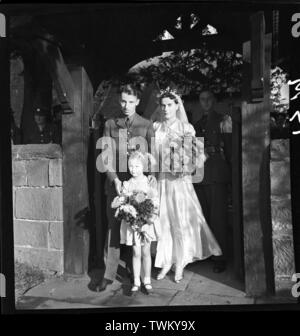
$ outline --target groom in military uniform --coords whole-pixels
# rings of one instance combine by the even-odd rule
[[[113,200],[121,191],[123,181],[127,180],[131,177],[127,169],[128,155],[131,151],[129,140],[138,136],[144,138],[147,142],[149,152],[151,147],[151,140],[154,135],[152,122],[140,116],[135,112],[140,100],[140,91],[133,85],[125,85],[120,87],[120,103],[123,116],[119,118],[110,119],[106,121],[103,136],[112,138],[115,149],[116,169],[108,169],[106,172],[106,180],[107,208],[108,230],[105,249],[106,259],[105,273],[101,283],[97,286],[96,290],[101,291],[105,290],[107,286],[113,282],[116,276],[121,254],[126,264],[127,271],[131,273],[132,271],[130,247],[122,246],[122,252],[120,246],[120,222],[115,218],[114,209],[110,208]],[[119,168],[125,164],[126,172]]]
[[[213,257],[214,261],[214,266],[213,270],[217,273],[222,272],[226,269],[227,247],[227,228],[228,194],[228,189],[231,178],[231,140],[232,124],[230,116],[217,113],[214,108],[215,102],[214,94],[208,90],[200,92],[199,100],[203,113],[201,119],[195,125],[196,137],[204,137],[204,148],[207,158],[204,165],[204,177],[201,183],[195,183],[194,186],[203,210],[204,215],[222,250],[223,255],[219,257]]]

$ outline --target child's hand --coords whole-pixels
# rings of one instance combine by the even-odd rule
[[[122,182],[118,179],[120,178],[115,178],[114,183],[117,194],[118,195],[122,194],[121,193],[122,187]]]

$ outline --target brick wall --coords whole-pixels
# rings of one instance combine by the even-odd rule
[[[293,234],[292,222],[291,205],[290,174],[290,162],[289,139],[280,139],[271,141],[271,159],[270,166],[271,190],[272,231],[273,251],[274,264],[275,282],[275,290],[277,294],[279,294],[284,291],[288,291],[290,296],[290,291],[292,283],[291,280],[292,274],[295,273],[294,255]]]
[[[46,145],[14,145],[12,151],[13,187],[14,235],[15,259],[23,262],[27,262],[42,269],[63,273],[64,250],[63,245],[63,198],[62,175],[62,155],[61,146],[54,144]]]

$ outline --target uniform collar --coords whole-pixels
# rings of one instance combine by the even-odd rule
[[[137,114],[136,112],[131,115],[132,116],[126,117],[125,118],[124,117],[125,121],[127,117],[128,119],[130,123],[133,122],[134,119],[136,118]]]
[[[122,117],[117,119],[116,118],[116,123],[119,127],[123,128],[127,128],[126,127],[125,121],[127,117],[125,116]],[[138,116],[138,115],[136,112],[132,114],[132,115],[128,117],[129,121],[129,123],[131,126],[134,121]]]

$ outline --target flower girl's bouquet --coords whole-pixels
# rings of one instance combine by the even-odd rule
[[[148,193],[141,191],[135,191],[129,192],[123,189],[121,195],[116,197],[115,198],[112,203],[112,208],[116,209],[115,214],[116,218],[121,221],[123,220],[130,224],[133,231],[137,232],[140,238],[142,243],[150,240],[147,233],[150,230],[145,230],[145,225],[154,225],[155,216],[159,215],[158,214],[158,198],[152,190],[150,189]]]

